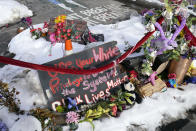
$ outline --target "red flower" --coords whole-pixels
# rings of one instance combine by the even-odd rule
[[[176,74],[174,73],[172,73],[168,75],[168,78],[171,79],[176,79]]]
[[[117,106],[115,104],[112,108],[112,115],[115,116],[117,115]]]
[[[110,100],[112,102],[116,101],[115,100],[115,98],[111,97]]]
[[[69,34],[68,32],[67,36],[71,36],[70,32]]]
[[[44,28],[47,28],[48,27],[48,23],[46,22],[44,22]]]
[[[134,70],[130,70],[132,71],[129,71],[130,75],[134,77],[135,78],[137,78],[138,73]]]
[[[77,36],[74,38],[79,39],[80,36]]]
[[[37,29],[40,31],[42,31],[42,29],[40,28]]]
[[[37,30],[38,29],[33,29],[29,31],[31,32],[31,33]]]

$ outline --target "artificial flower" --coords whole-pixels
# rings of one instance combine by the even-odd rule
[[[137,78],[138,74],[135,70],[130,70],[132,71],[129,71],[131,77]]]
[[[174,73],[172,73],[168,75],[168,78],[171,79],[176,79],[176,74]]]
[[[65,21],[66,19],[66,15],[61,15],[55,18],[55,23],[57,23],[57,24]]]
[[[162,14],[162,16],[164,16],[167,20],[171,20],[173,16],[173,13],[172,12],[168,12],[166,9]]]
[[[69,124],[74,123],[78,123],[79,121],[79,114],[73,111],[71,111],[67,113],[66,116],[66,122]]]
[[[114,102],[115,100],[114,96],[113,98],[112,96],[110,99],[111,102]]]
[[[112,107],[112,115],[115,116],[117,115],[117,106],[115,105],[113,106]]]
[[[150,32],[154,31],[155,29],[155,28],[154,24],[150,22],[150,24],[149,22],[146,26],[146,30]]]
[[[68,109],[70,109],[74,107],[78,110],[78,108],[76,100],[69,97],[67,97],[68,102],[69,104],[68,105]]]

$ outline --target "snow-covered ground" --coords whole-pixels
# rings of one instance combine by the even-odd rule
[[[9,23],[13,23],[19,20],[24,17],[32,16],[33,15],[32,11],[28,9],[29,8],[25,6],[14,0],[0,0],[0,27],[4,25]]]
[[[196,94],[195,96],[196,89],[195,85],[190,84],[183,87],[185,91],[181,91],[177,89],[169,89],[163,93],[157,93],[152,96],[147,98],[140,104],[135,104],[133,108],[122,112],[119,118],[107,118],[100,120],[94,121],[95,127],[95,131],[106,131],[110,130],[115,131],[126,131],[127,129],[140,130],[145,129],[149,131],[154,131],[156,127],[175,120],[186,116],[186,111],[196,105]],[[41,106],[46,104],[46,102],[40,83],[37,71],[33,70],[27,71],[27,69],[10,65],[7,65],[0,69],[0,80],[9,83],[10,88],[15,87],[20,93],[18,97],[21,101],[21,109],[28,110],[36,107],[32,104],[35,102],[37,106]],[[37,40],[33,40],[28,29],[13,38],[9,45],[9,51],[15,53],[16,55],[14,59],[17,59],[29,62],[40,64],[54,60],[63,57],[63,48],[62,43],[56,43],[56,45],[51,48],[50,42],[46,41],[45,39],[41,38]],[[108,42],[114,40],[118,42],[118,46],[122,53],[124,51],[125,45],[125,41],[134,46],[144,35],[145,31],[145,27],[142,23],[142,19],[139,15],[138,17],[133,17],[129,20],[121,22],[117,24],[107,25],[98,25],[89,28],[94,33],[103,33],[105,37],[105,42]],[[0,112],[0,118],[7,124],[11,131],[35,131],[33,130],[41,131],[41,127],[40,122],[33,117],[24,115],[18,116],[8,112],[7,108],[3,108]],[[89,123],[80,123],[78,131],[90,131],[93,129]],[[86,48],[84,45],[80,45],[76,43],[73,43],[73,51],[76,52],[81,51]],[[91,43],[90,46],[94,46],[102,43]],[[50,47],[52,52],[52,56],[49,56]],[[42,24],[34,26],[37,27],[41,27],[44,25]],[[68,127],[64,127],[64,131],[68,131]],[[18,121],[14,121],[18,118],[21,119]]]

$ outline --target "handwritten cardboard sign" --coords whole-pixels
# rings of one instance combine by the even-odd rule
[[[68,96],[75,99],[78,104],[89,104],[94,103],[100,99],[104,99],[106,97],[110,96],[112,92],[119,89],[119,85],[128,79],[126,73],[120,73],[119,67],[117,65],[116,69],[112,68],[105,71],[90,75],[83,75],[63,74],[52,72],[38,71],[40,80],[45,94],[46,98],[48,98],[49,105],[54,111],[56,106],[64,104],[64,100]],[[59,68],[82,69],[90,69],[99,67],[107,64],[117,58],[120,54],[119,48],[115,46],[117,42],[109,42],[111,43],[106,43],[102,45],[94,47],[78,53],[73,54],[45,64],[44,65],[50,66],[54,66]]]

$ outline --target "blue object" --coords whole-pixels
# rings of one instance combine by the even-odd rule
[[[6,124],[1,121],[0,122],[0,131],[8,131],[8,128]]]
[[[173,88],[177,88],[177,84],[176,79],[169,79],[168,81],[172,89]]]
[[[191,77],[186,80],[187,83],[191,83],[196,84],[196,77]]]
[[[76,100],[69,97],[67,97],[69,103],[68,104],[68,109],[70,109],[74,107],[75,107],[77,111],[78,109],[78,108]]]
[[[50,2],[54,4],[59,4],[61,3],[56,0],[47,0]]]

